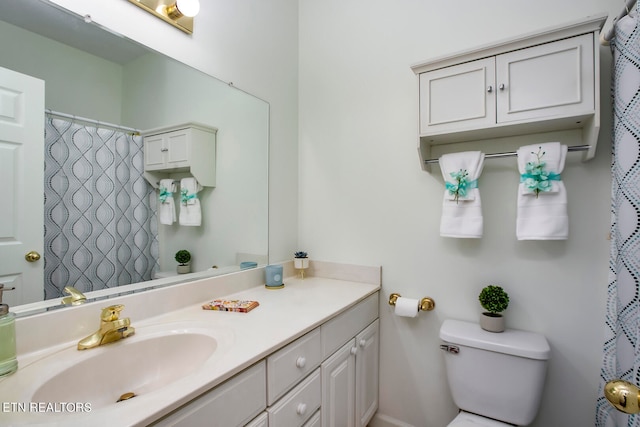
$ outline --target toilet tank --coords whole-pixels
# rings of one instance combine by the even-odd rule
[[[487,332],[475,323],[456,320],[444,320],[440,330],[440,338],[445,342],[441,347],[444,351],[447,376],[453,399],[459,409],[519,426],[529,425],[534,419],[538,411],[546,375],[547,362],[550,356],[550,347],[545,337],[537,333],[508,329],[500,333]]]

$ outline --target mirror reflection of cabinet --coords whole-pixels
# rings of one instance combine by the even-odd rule
[[[168,178],[175,173],[188,173],[195,177],[202,186],[215,187],[216,153],[216,137],[217,129],[193,123],[183,125],[168,127],[146,131],[142,133],[144,139],[145,177],[156,188],[161,178]]]

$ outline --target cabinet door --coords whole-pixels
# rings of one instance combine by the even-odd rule
[[[337,351],[321,365],[322,387],[321,422],[323,427],[355,427],[355,357],[354,355],[356,351],[355,340],[352,339]]]
[[[189,166],[191,144],[190,143],[190,129],[185,129],[166,134],[167,160],[167,168],[174,168]]]
[[[593,112],[594,108],[594,66],[593,37],[592,33],[511,52],[496,57],[496,82],[498,86],[497,115],[498,123],[520,120],[533,120],[546,117],[559,116],[569,116]]]
[[[487,58],[420,74],[420,134],[436,133],[475,127],[485,127],[495,124],[495,58]]]
[[[358,349],[356,355],[356,394],[355,403],[356,425],[359,427],[366,427],[369,422],[378,408],[379,368],[379,320],[376,320],[360,333],[356,337],[356,342]]]
[[[154,135],[152,136],[148,136],[144,138],[144,148],[145,170],[154,170],[163,169],[165,166],[167,148],[165,147],[163,135]]]

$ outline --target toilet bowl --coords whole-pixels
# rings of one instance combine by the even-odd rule
[[[550,355],[550,348],[545,336],[532,332],[510,329],[497,333],[485,331],[477,323],[455,320],[444,320],[440,330],[440,337],[443,342],[440,347],[444,352],[447,378],[454,402],[461,411],[447,427],[498,427],[527,426],[533,421],[538,411],[544,387],[547,365]]]

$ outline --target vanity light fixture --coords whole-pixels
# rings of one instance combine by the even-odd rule
[[[198,14],[200,7],[199,0],[128,0],[133,3],[150,13],[181,30],[189,34],[193,34],[193,18]]]

